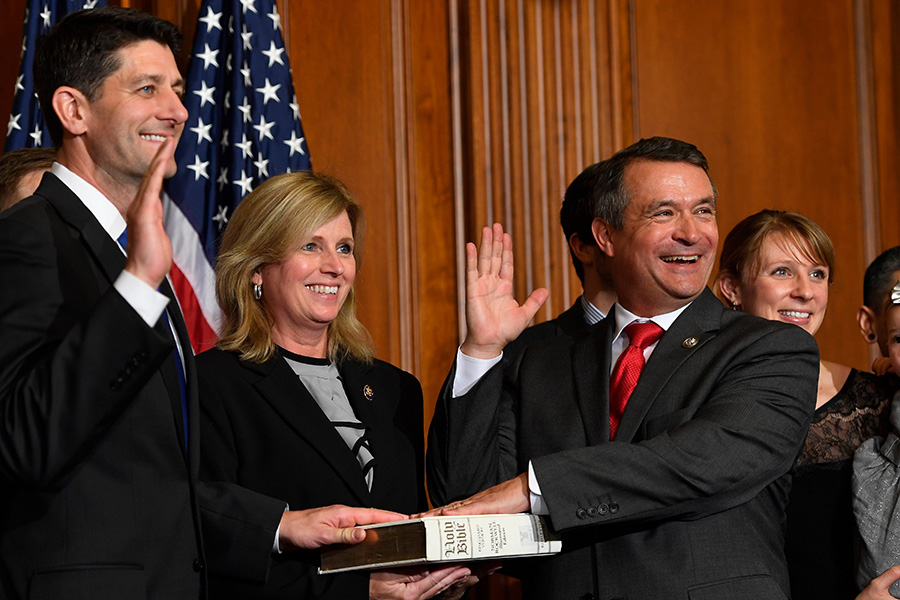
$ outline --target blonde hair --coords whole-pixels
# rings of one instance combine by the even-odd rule
[[[755,275],[759,269],[760,253],[764,242],[772,234],[781,234],[785,239],[794,243],[804,257],[812,263],[824,265],[828,268],[828,283],[833,283],[835,267],[835,252],[831,240],[821,227],[804,215],[785,211],[765,209],[740,221],[728,234],[724,240],[716,282],[727,276],[731,276],[736,281],[741,281],[743,275]]]
[[[216,266],[216,295],[223,314],[223,322],[218,347],[224,350],[237,352],[242,359],[259,363],[266,361],[274,354],[275,346],[271,333],[271,319],[265,309],[265,295],[259,302],[253,295],[251,277],[264,266],[282,261],[296,248],[297,241],[310,235],[318,228],[346,212],[350,221],[354,237],[353,256],[360,266],[364,221],[363,211],[344,184],[335,178],[318,174],[302,172],[282,174],[268,179],[247,196],[235,210],[225,230]],[[348,357],[365,362],[371,362],[374,351],[370,335],[356,317],[355,292],[352,287],[347,298],[327,330],[328,342],[327,357],[337,363]]]

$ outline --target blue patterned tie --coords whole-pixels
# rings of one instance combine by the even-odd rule
[[[175,363],[179,389],[183,422],[183,433],[186,450],[188,446],[188,412],[186,392],[186,380],[182,358],[178,350],[177,343],[172,355]],[[166,328],[174,338],[175,333],[169,321],[167,310],[164,310],[162,315]],[[127,228],[117,239],[122,248],[127,250]],[[168,297],[169,295],[164,292],[162,284],[158,290]]]

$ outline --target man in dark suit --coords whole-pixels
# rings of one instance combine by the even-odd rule
[[[344,507],[285,512],[285,503],[230,485],[197,483],[199,451],[196,377],[190,343],[166,277],[171,264],[171,246],[162,226],[161,188],[163,177],[174,173],[173,152],[187,116],[180,99],[184,86],[175,62],[180,35],[173,25],[131,9],[104,8],[70,14],[40,43],[34,69],[43,112],[59,157],[35,194],[0,214],[0,279],[6,282],[0,295],[0,407],[4,416],[0,447],[0,473],[4,486],[0,516],[0,595],[10,598],[198,598],[209,567],[252,579],[265,579],[272,550],[315,547],[340,541],[359,541],[365,534],[351,526],[388,515]],[[127,258],[117,240],[128,222]]]
[[[586,336],[561,338],[527,350],[511,368],[493,367],[506,341],[515,337],[547,295],[538,289],[520,307],[511,296],[511,242],[500,226],[484,230],[480,252],[467,245],[467,305],[468,335],[435,412],[430,431],[428,463],[429,489],[435,503],[455,502],[442,510],[447,514],[531,511],[548,514],[554,528],[563,533],[563,553],[529,565],[522,580],[525,598],[732,599],[788,598],[782,527],[790,467],[803,442],[815,404],[819,355],[814,340],[798,327],[727,310],[706,287],[717,247],[716,194],[703,155],[692,145],[663,137],[640,141],[613,156],[601,186],[600,215],[592,228],[600,249],[609,257],[618,299],[609,316]],[[620,368],[647,360],[621,414],[609,402],[620,397],[620,386],[610,386]],[[634,321],[662,335],[641,350],[632,336]],[[473,387],[472,363],[490,369]]]
[[[504,348],[504,364],[509,364],[529,345],[562,335],[580,333],[603,319],[616,299],[614,288],[609,271],[608,258],[602,253],[593,237],[592,228],[597,200],[596,190],[598,178],[603,172],[604,162],[588,166],[572,181],[566,190],[560,211],[560,222],[568,245],[573,266],[584,290],[570,308],[555,318],[525,329],[518,337]]]

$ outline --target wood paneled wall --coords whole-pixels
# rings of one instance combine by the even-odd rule
[[[558,223],[558,209],[566,184],[584,168],[640,137],[667,134],[696,143],[708,157],[721,196],[719,214],[721,237],[741,218],[766,206],[807,213],[829,233],[837,249],[837,267],[828,316],[818,337],[823,356],[865,369],[871,357],[854,324],[864,267],[880,250],[900,243],[900,0],[447,0],[438,3],[409,0],[280,0],[285,36],[314,167],[344,179],[366,207],[368,223],[360,286],[360,316],[375,338],[379,356],[416,373],[425,388],[427,417],[462,333],[463,243],[478,239],[481,226],[498,219],[513,233],[517,263],[516,294],[522,299],[534,286],[548,286],[552,296],[536,320],[551,318],[568,306],[579,291]],[[1,15],[0,113],[9,114],[25,0],[3,3]],[[127,4],[164,16],[192,36],[200,0],[123,0]],[[478,597],[518,597],[515,588],[494,584]]]
[[[538,2],[531,0],[492,0],[461,2],[452,7],[459,19],[459,34],[450,38],[451,52],[459,55],[459,86],[453,90],[460,103],[453,116],[460,127],[454,141],[460,160],[461,179],[457,199],[462,219],[457,225],[469,240],[479,240],[481,226],[498,221],[512,234],[517,265],[516,295],[523,298],[535,287],[546,287],[553,292],[537,318],[545,321],[566,309],[580,292],[580,283],[569,266],[569,254],[559,223],[559,209],[566,186],[586,166],[603,159],[630,142],[632,108],[627,4],[618,1]],[[459,252],[458,273],[464,267]]]

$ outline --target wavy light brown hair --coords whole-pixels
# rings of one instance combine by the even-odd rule
[[[275,347],[271,333],[272,321],[265,308],[265,294],[259,302],[253,296],[251,276],[266,265],[281,262],[318,228],[346,212],[350,220],[354,239],[353,254],[359,269],[364,228],[363,210],[344,184],[335,178],[319,174],[303,172],[278,175],[265,181],[241,202],[227,225],[218,257],[216,271],[216,295],[223,314],[223,322],[218,345],[221,349],[238,353],[243,360],[261,363],[272,357]],[[356,317],[355,291],[352,287],[335,319],[328,325],[328,359],[337,363],[348,357],[365,362],[371,362],[374,351],[370,335]]]

